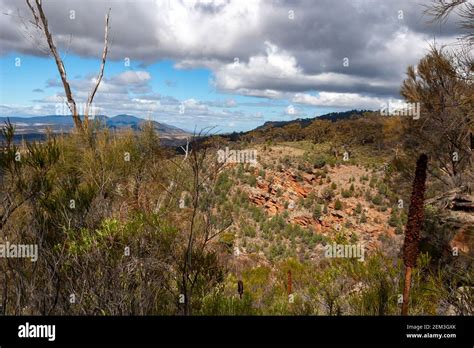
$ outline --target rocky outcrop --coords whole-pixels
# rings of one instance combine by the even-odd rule
[[[302,176],[303,180],[308,184],[312,185],[315,181],[316,180],[316,176],[312,174],[306,173],[305,172]]]
[[[267,200],[267,199],[264,194],[250,194],[249,197],[250,202],[251,202],[259,206],[264,206]]]
[[[302,216],[297,216],[293,217],[292,222],[292,223],[297,224],[301,226],[306,228],[314,226],[317,224],[319,224],[319,221],[314,219],[310,216],[304,215],[300,215]]]
[[[373,208],[369,208],[369,203],[362,197],[351,197],[345,198],[339,197],[343,204],[343,210],[334,210],[334,201],[321,204],[321,210],[325,206],[328,213],[322,213],[320,219],[313,216],[314,205],[310,206],[301,204],[301,198],[307,198],[311,193],[316,197],[321,197],[321,192],[333,183],[337,184],[337,195],[342,189],[348,190],[352,182],[349,180],[353,177],[358,178],[367,172],[354,166],[338,166],[330,169],[331,182],[324,181],[320,186],[318,175],[306,172],[297,172],[283,167],[281,171],[267,169],[264,176],[258,176],[255,187],[246,186],[245,189],[248,194],[250,202],[262,208],[269,217],[286,212],[288,215],[286,219],[288,223],[295,224],[330,238],[340,231],[347,233],[346,238],[352,239],[352,233],[356,235],[357,240],[361,241],[368,251],[380,247],[384,238],[379,238],[383,235],[394,237],[397,247],[393,249],[399,250],[402,240],[394,233],[395,229],[387,224],[390,214],[389,210],[383,212]],[[361,212],[356,212],[356,206],[362,202],[362,208],[367,222],[359,223]],[[360,180],[354,181],[357,191]]]
[[[274,199],[272,198],[273,199],[269,199],[264,205],[264,207],[267,211],[270,216],[274,215],[278,213],[281,213],[286,209]]]

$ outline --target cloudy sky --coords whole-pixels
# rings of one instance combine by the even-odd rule
[[[76,101],[79,105],[86,100],[99,69],[103,43],[105,14],[111,7],[110,32],[111,45],[103,81],[96,95],[95,106],[99,112],[109,116],[126,113],[167,123],[189,130],[212,126],[223,132],[249,130],[269,120],[286,120],[318,116],[328,112],[355,109],[377,109],[389,100],[399,98],[399,88],[408,65],[417,63],[435,39],[438,44],[453,42],[461,34],[454,15],[443,25],[429,23],[424,10],[429,1],[405,0],[318,0],[296,1],[274,0],[188,0],[44,0],[44,7],[55,42],[60,49]],[[31,16],[23,0],[0,0],[0,116],[27,116],[66,113],[63,90],[53,58],[47,55],[47,46],[41,34],[27,24]]]

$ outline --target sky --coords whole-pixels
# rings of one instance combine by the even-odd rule
[[[416,64],[426,53],[433,42],[442,45],[454,42],[463,33],[456,25],[456,15],[451,16],[443,25],[432,23],[424,11],[429,1],[403,0],[214,0],[43,0],[43,5],[54,40],[59,49],[75,99],[81,111],[97,77],[103,48],[105,15],[110,8],[110,48],[102,82],[94,99],[95,113],[109,115],[128,114],[169,124],[191,131],[213,126],[216,132],[247,131],[269,121],[314,117],[330,112],[357,109],[377,110],[389,101],[400,99],[399,90],[408,66]],[[54,60],[48,53],[47,44],[42,34],[28,23],[33,18],[24,0],[0,0],[0,116],[70,115],[65,102],[64,92]]]

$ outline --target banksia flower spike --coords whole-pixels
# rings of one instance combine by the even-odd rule
[[[243,295],[244,289],[243,282],[242,280],[238,280],[237,285],[239,297],[241,300]]]
[[[417,161],[409,210],[407,223],[405,233],[405,238],[403,248],[403,258],[406,268],[404,284],[402,311],[402,315],[407,315],[411,280],[412,268],[416,266],[416,261],[419,254],[419,250],[420,232],[424,217],[424,197],[427,165],[428,159],[426,155],[421,154]]]

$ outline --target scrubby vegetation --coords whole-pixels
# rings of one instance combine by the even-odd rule
[[[38,245],[38,261],[14,257],[0,257],[0,313],[8,315],[64,314],[111,315],[259,315],[389,315],[400,314],[405,270],[401,253],[405,225],[417,223],[416,250],[410,259],[411,283],[409,306],[410,314],[473,314],[473,171],[471,139],[473,130],[472,68],[441,49],[434,48],[415,68],[410,67],[401,92],[407,101],[421,103],[421,121],[404,116],[387,117],[371,111],[355,112],[337,120],[303,120],[281,126],[270,124],[247,133],[227,135],[195,134],[185,153],[161,146],[159,136],[150,124],[135,132],[115,132],[74,117],[81,127],[69,135],[49,135],[45,141],[17,144],[13,142],[15,130],[11,124],[2,125],[0,161],[0,228],[2,242]],[[418,194],[417,214],[407,217],[416,160],[423,153],[429,156],[425,200]],[[257,163],[230,163],[218,159],[217,152],[224,147],[258,152]],[[335,252],[328,256],[328,251],[342,246],[344,253]],[[241,293],[237,292],[238,280],[244,285]],[[348,257],[346,246],[355,247]]]
[[[12,142],[13,126],[3,126],[4,147],[1,158],[2,205],[1,210],[2,237],[7,241],[39,245],[40,256],[35,264],[27,259],[2,259],[2,313],[9,314],[169,314],[237,315],[260,314],[388,315],[399,313],[404,271],[400,257],[401,241],[399,237],[407,220],[407,204],[399,207],[399,199],[406,202],[409,193],[395,185],[396,169],[385,170],[382,160],[390,157],[387,146],[374,151],[372,142],[352,149],[353,163],[347,163],[332,153],[329,140],[316,150],[311,142],[278,143],[270,146],[253,143],[262,159],[256,167],[246,164],[226,165],[216,161],[215,154],[221,141],[220,137],[196,137],[186,157],[159,145],[158,134],[149,126],[138,132],[112,133],[106,129],[96,128],[86,133],[50,137],[43,143],[17,145]],[[438,234],[437,242],[424,237],[418,267],[414,269],[411,300],[411,314],[473,313],[466,299],[471,299],[472,263],[461,262],[463,255],[449,256],[441,250],[453,240],[435,214],[428,214],[422,235]],[[354,259],[329,259],[324,257],[325,247],[333,243],[366,245],[365,262]],[[274,206],[255,198],[262,188],[268,191]],[[242,280],[245,289],[241,300],[236,291],[237,280]],[[287,271],[292,271],[292,294],[287,291]],[[344,126],[357,120],[337,121]],[[321,147],[329,150],[312,157]]]

